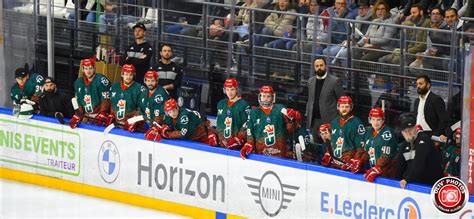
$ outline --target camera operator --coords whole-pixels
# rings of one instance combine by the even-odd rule
[[[399,160],[399,173],[401,176],[400,187],[404,189],[407,183],[420,183],[432,185],[438,180],[443,177],[443,172],[441,166],[441,157],[428,133],[421,131],[416,127],[416,118],[412,115],[402,115],[401,119],[401,131],[403,136],[407,143],[404,148],[401,149],[401,156]]]

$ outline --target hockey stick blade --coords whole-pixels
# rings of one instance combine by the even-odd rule
[[[65,124],[66,122],[64,119],[64,117],[61,112],[56,112],[55,114],[55,118],[57,119],[60,124]]]

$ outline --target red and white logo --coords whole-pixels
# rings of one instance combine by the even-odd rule
[[[468,200],[468,191],[466,186],[460,179],[453,177],[444,177],[436,182],[433,187],[431,193],[433,204],[441,211],[448,214],[455,213],[461,210],[466,204]]]

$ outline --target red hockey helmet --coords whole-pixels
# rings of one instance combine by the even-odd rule
[[[319,128],[319,132],[322,133],[330,132],[331,126],[330,128],[330,124],[326,123],[324,124],[322,124]]]
[[[95,59],[91,58],[86,58],[88,59],[83,59],[82,62],[82,66],[85,67],[95,67]]]
[[[266,86],[262,86],[259,91],[261,92],[259,93],[269,93],[274,94],[274,91],[272,87],[270,86],[264,85]]]
[[[385,116],[384,111],[380,108],[372,108],[369,113],[369,118],[385,118]]]
[[[176,100],[171,98],[172,99],[167,100],[165,103],[164,109],[166,113],[167,112],[170,111],[176,108],[178,108],[178,104],[177,104]]]
[[[133,64],[125,64],[124,66],[123,64],[122,70],[123,74],[124,72],[131,73],[135,74],[135,68]]]
[[[225,80],[224,84],[224,88],[229,88],[233,87],[238,88],[238,83],[236,79],[234,78],[229,78]]]
[[[154,70],[148,70],[145,74],[144,78],[147,79],[153,79],[158,80],[159,76],[157,72]]]
[[[353,104],[352,100],[350,96],[342,96],[338,99],[338,103],[337,106],[338,108],[340,104],[349,104],[351,107],[352,110]]]

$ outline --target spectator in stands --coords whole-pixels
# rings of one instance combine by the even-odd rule
[[[221,19],[216,18],[212,23],[209,28],[209,38],[217,40],[222,39],[223,36],[225,32],[225,27],[224,29],[223,23]]]
[[[266,18],[270,15],[270,13],[262,11],[255,11],[254,14],[254,19],[255,23],[253,25],[254,29],[254,33],[261,33],[264,27],[265,27],[264,22]],[[268,10],[272,10],[274,9],[273,0],[256,0],[257,8]]]
[[[144,76],[146,72],[150,67],[150,62],[152,58],[153,54],[153,50],[151,45],[145,40],[146,28],[143,23],[137,23],[133,28],[134,31],[135,41],[132,45],[130,45],[126,52],[126,56],[125,61],[126,64],[133,64],[136,70],[136,74],[135,81],[141,84],[144,82]]]
[[[408,53],[405,57],[406,63],[409,64],[415,60],[415,56],[411,56],[419,52],[425,51],[426,47],[427,31],[415,29],[408,28],[406,29],[407,35],[406,39],[408,43],[406,51]],[[414,4],[411,8],[411,15],[406,17],[406,18],[402,25],[407,26],[411,26],[427,28],[429,27],[430,20],[425,18],[423,9],[421,4]],[[379,59],[379,62],[386,63],[396,64],[400,63],[400,49],[398,48],[393,50],[393,53],[384,56]]]
[[[468,7],[470,3],[472,6],[472,1],[466,0],[454,0],[452,5],[451,8],[453,8],[457,10],[460,17],[466,17],[473,16],[472,12],[470,11],[473,9]]]
[[[262,46],[267,43],[275,39],[274,37],[281,37],[290,36],[292,33],[292,29],[293,29],[292,25],[297,16],[289,14],[283,14],[280,12],[286,12],[297,13],[291,6],[289,0],[279,0],[278,4],[275,8],[276,12],[270,14],[265,20],[265,27],[263,28],[261,33],[262,35],[257,37],[255,45]]]
[[[417,94],[419,94],[419,98],[415,100],[415,106],[414,108],[416,116],[416,124],[421,125],[424,131],[425,131],[431,135],[439,136],[441,141],[446,141],[447,132],[449,127],[449,116],[446,110],[446,106],[444,100],[438,95],[437,95],[430,90],[432,85],[431,80],[428,75],[420,75],[416,77]]]
[[[304,14],[308,13],[309,12],[309,8],[310,0],[298,0],[298,5],[297,3],[296,9],[297,13]],[[316,3],[317,5],[317,2]]]
[[[318,7],[317,0],[311,0],[309,6],[309,14],[308,12],[309,17],[303,17],[305,18],[304,23],[306,23],[301,26],[305,27],[305,34],[302,35],[302,44],[303,52],[307,53],[311,53],[311,52],[313,44],[314,26],[319,31],[316,31],[316,37],[318,40],[323,37],[327,33],[323,31],[323,23],[321,22],[316,22],[314,15],[319,12],[317,10]],[[297,44],[294,43],[297,41],[292,41],[292,50],[295,51],[297,50]],[[320,54],[322,50],[322,47],[320,50]]]
[[[311,129],[314,137],[318,136],[318,129],[322,123],[329,123],[333,119],[338,116],[337,111],[333,110],[337,107],[337,102],[340,97],[344,95],[341,81],[336,76],[332,75],[327,72],[326,63],[324,58],[316,58],[313,62],[313,64],[315,75],[308,80],[308,99],[306,107],[307,128]]]
[[[407,183],[420,183],[432,185],[438,180],[443,177],[443,172],[441,166],[441,154],[436,150],[432,140],[431,140],[430,135],[425,132],[417,130],[416,125],[416,119],[411,115],[407,116],[402,116],[400,129],[405,140],[407,142],[406,147],[402,148],[399,155],[398,166],[399,178],[401,178],[400,187],[404,189]]]
[[[369,1],[367,0],[359,0],[358,3],[358,7],[357,9],[358,13],[355,19],[357,21],[372,21],[373,17],[372,15],[372,11],[370,8]],[[355,23],[356,39],[360,39],[367,31],[369,26],[369,24],[361,23],[357,22]],[[347,65],[347,46],[344,45],[346,41],[344,41],[341,45],[340,47],[339,56],[341,63],[342,67]]]
[[[75,4],[79,4],[80,19],[78,20],[85,20],[89,22],[95,22],[96,20],[95,11],[96,13],[96,1],[92,0],[73,0],[71,1]],[[75,11],[73,11],[69,14],[68,19],[73,20],[75,19]]]
[[[99,31],[102,33],[106,31],[107,27],[106,25],[111,25],[115,24],[116,18],[117,18],[116,13],[114,10],[116,6],[111,1],[107,0],[105,2],[104,9],[104,13],[99,16]]]
[[[390,17],[389,9],[387,4],[382,0],[380,0],[374,5],[373,10],[374,18],[373,22],[378,23],[370,25],[365,36],[355,45],[359,47],[374,49],[378,49],[376,51],[372,50],[356,50],[354,56],[357,60],[360,57],[361,60],[370,61],[378,61],[379,58],[389,53],[392,49],[392,39],[397,28],[386,26],[383,24],[393,24],[395,19]]]
[[[330,22],[327,20],[323,20],[323,25],[327,27],[328,33],[330,28],[332,32],[331,36],[326,35],[319,40],[323,44],[327,43],[329,45],[322,52],[316,54],[322,54],[326,55],[329,53],[330,56],[334,57],[338,52],[341,48],[341,45],[346,38],[347,40],[347,27],[346,29],[347,24],[343,21],[333,20]],[[346,0],[336,0],[333,7],[328,8],[321,13],[321,16],[325,17],[344,18],[348,18],[349,13],[350,9],[347,6]],[[328,27],[329,23],[331,23],[332,27]]]
[[[166,89],[170,95],[170,97],[174,99],[178,99],[177,90],[181,85],[183,74],[183,69],[177,64],[171,60],[173,55],[173,50],[171,44],[163,44],[160,51],[160,56],[161,58],[157,64],[152,68],[159,73],[159,85]]]
[[[43,88],[44,93],[41,97],[39,102],[40,108],[40,114],[47,116],[54,117],[57,112],[62,113],[63,117],[70,118],[74,115],[74,111],[71,100],[71,96],[61,91],[57,90],[56,85],[54,81],[51,77],[46,77],[44,81],[45,81]]]
[[[434,30],[428,32],[426,41],[428,42],[427,49],[422,53],[417,54],[416,60],[410,64],[410,72],[417,72],[414,68],[418,68],[422,67],[426,69],[446,70],[448,65],[448,61],[436,58],[431,58],[427,56],[431,56],[436,57],[445,58],[449,56],[450,44],[450,34],[437,31],[438,30],[447,30],[448,28],[447,24],[444,20],[444,16],[443,11],[439,8],[432,8],[430,16],[430,22],[429,27]],[[421,55],[427,55],[424,57]]]
[[[249,28],[251,20],[250,19],[250,13],[251,15],[253,9],[257,7],[257,3],[256,3],[252,0],[245,0],[245,3],[241,6],[246,8],[240,9],[237,15],[235,20],[236,30],[235,30],[239,35],[239,39],[240,41],[244,41],[248,40],[249,32]]]

